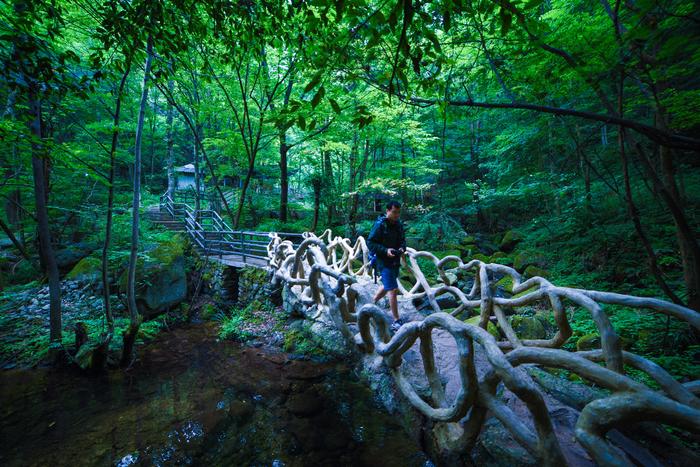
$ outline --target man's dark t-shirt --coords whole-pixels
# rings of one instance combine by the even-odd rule
[[[375,223],[367,239],[368,249],[377,256],[377,264],[379,271],[386,267],[397,268],[400,266],[400,256],[398,255],[392,258],[388,257],[387,250],[391,248],[396,249],[406,249],[406,244],[404,226],[400,221],[394,222],[390,221],[384,216],[380,216]]]

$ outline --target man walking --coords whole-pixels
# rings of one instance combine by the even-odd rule
[[[385,216],[380,216],[375,223],[367,240],[369,250],[376,256],[377,267],[381,273],[381,285],[374,297],[375,304],[388,293],[390,307],[394,320],[392,327],[394,331],[403,324],[399,317],[397,300],[400,259],[405,252],[406,246],[404,227],[400,220],[401,205],[398,201],[392,200],[387,203]]]

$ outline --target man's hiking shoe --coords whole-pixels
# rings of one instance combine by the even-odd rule
[[[400,319],[394,321],[391,325],[391,330],[394,332],[396,332],[401,326],[402,325],[406,323],[407,321],[402,318],[398,318]]]

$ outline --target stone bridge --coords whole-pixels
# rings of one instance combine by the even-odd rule
[[[420,413],[418,431],[424,432],[429,451],[439,462],[452,464],[581,465],[700,465],[700,455],[678,439],[693,439],[700,431],[700,380],[682,384],[654,362],[624,349],[603,305],[619,305],[669,315],[700,331],[700,312],[658,299],[556,286],[540,276],[524,280],[517,271],[507,266],[474,260],[464,263],[458,256],[439,258],[428,252],[408,248],[402,264],[412,279],[409,286],[400,282],[400,313],[411,320],[392,333],[388,313],[371,302],[376,286],[370,275],[367,246],[362,236],[354,243],[327,230],[320,237],[308,232],[298,245],[273,233],[266,250],[274,282],[283,286],[284,306],[314,322],[318,333],[335,333],[346,348],[358,356],[374,390],[395,392],[399,397],[381,398],[391,411]],[[567,311],[585,309],[599,330],[600,349],[572,352],[560,348],[572,335]],[[507,317],[523,313],[527,307],[536,307],[556,324],[556,333],[549,339],[523,339]],[[418,264],[419,257],[434,263],[442,283],[431,285]],[[564,370],[594,385],[574,384],[551,374],[552,369]],[[509,297],[497,296],[495,283],[506,276],[513,282]],[[629,368],[645,373],[655,386],[651,387],[629,376]],[[455,275],[468,278],[469,291],[455,285]]]

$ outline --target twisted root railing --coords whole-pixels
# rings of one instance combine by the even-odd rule
[[[489,411],[503,423],[517,441],[540,462],[547,465],[562,465],[566,463],[542,394],[521,365],[534,364],[568,370],[610,391],[610,395],[590,402],[582,410],[576,424],[575,437],[600,465],[631,465],[626,456],[606,439],[606,433],[614,428],[642,421],[652,421],[700,433],[700,380],[682,385],[658,365],[643,357],[622,350],[620,340],[602,306],[608,304],[649,309],[682,320],[700,331],[700,313],[662,300],[556,286],[542,277],[534,277],[524,281],[520,274],[510,267],[473,260],[465,263],[456,255],[439,259],[431,253],[408,248],[402,263],[414,282],[407,288],[399,281],[400,294],[407,299],[426,297],[434,312],[422,321],[406,323],[392,336],[388,315],[373,304],[366,304],[356,311],[358,291],[350,285],[370,276],[367,244],[362,236],[353,243],[326,230],[320,237],[308,232],[298,247],[273,233],[267,248],[270,265],[275,270],[275,280],[284,282],[309,310],[315,308],[314,318],[324,313],[347,339],[358,344],[364,352],[381,356],[389,368],[399,389],[415,408],[435,421],[452,423],[457,433],[454,443],[466,452],[471,451]],[[558,329],[552,339],[521,339],[507,320],[506,313],[528,305],[543,303],[551,309]],[[460,387],[455,399],[448,401],[436,367],[432,334],[437,328],[449,333],[456,342]],[[559,349],[572,334],[563,302],[588,310],[598,329],[602,348],[598,350],[571,352]],[[430,391],[429,401],[420,397],[413,385],[401,372],[402,357],[417,341]],[[495,394],[500,382],[527,406],[532,417],[534,432]],[[451,284],[445,270],[448,265],[473,276],[473,285],[468,293]],[[624,375],[624,364],[650,375],[662,390],[656,391]],[[431,287],[418,263],[420,257],[434,263],[443,284]],[[495,297],[495,277],[511,277],[513,298]],[[443,294],[451,294],[460,305],[448,314],[442,311],[436,298]],[[481,378],[476,375],[475,344],[481,349],[489,366]],[[491,318],[495,319],[505,339],[499,341],[485,330]],[[466,324],[455,317],[468,312],[479,313],[479,326]],[[353,323],[359,328],[359,339],[348,325]]]

